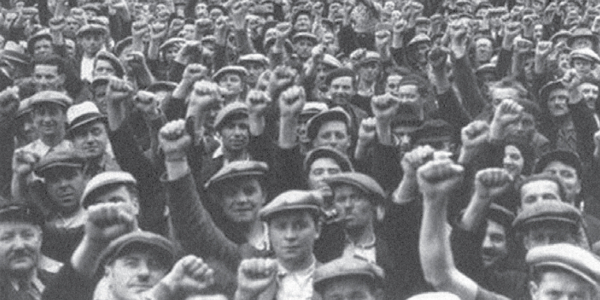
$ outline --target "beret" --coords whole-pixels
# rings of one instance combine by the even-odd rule
[[[534,174],[542,173],[545,167],[552,162],[558,161],[563,163],[574,168],[579,176],[582,176],[582,166],[581,161],[579,157],[576,153],[570,151],[562,150],[559,150],[546,153],[537,161],[534,167]]]
[[[307,210],[320,217],[321,209],[321,203],[322,199],[313,192],[309,191],[291,190],[279,195],[261,209],[259,212],[260,220],[267,221],[272,218],[275,214],[286,211]]]
[[[30,97],[30,105],[34,106],[45,103],[52,103],[57,104],[65,108],[67,108],[72,105],[73,101],[69,96],[64,93],[53,91],[43,91],[37,93]]]
[[[582,248],[569,244],[561,243],[559,244],[547,245],[535,247],[529,251],[526,256],[526,262],[534,270],[541,267],[549,267],[560,268],[586,281],[595,286],[600,282],[600,262],[597,257],[590,252]]]
[[[368,279],[372,282],[380,286],[382,285],[385,277],[384,271],[380,267],[365,260],[352,257],[342,257],[331,261],[317,268],[313,276],[313,287],[319,292],[323,292],[323,290],[330,281],[335,279],[347,277],[354,277],[356,276]]]
[[[354,172],[353,166],[350,160],[347,155],[333,148],[329,147],[318,147],[308,152],[304,160],[303,168],[305,172],[309,172],[311,164],[318,159],[323,158],[330,158],[334,160],[339,165],[342,172]]]
[[[251,53],[253,54],[248,54],[241,56],[238,60],[238,64],[243,64],[249,62],[257,62],[262,64],[266,66],[270,63],[269,59],[264,55],[260,53]]]
[[[84,34],[91,33],[99,33],[104,35],[108,34],[108,31],[106,27],[98,24],[87,24],[83,26],[77,31],[76,36],[79,37]]]
[[[86,163],[85,157],[83,155],[79,150],[70,149],[69,150],[51,151],[40,159],[35,168],[35,174],[40,177],[45,177],[44,173],[50,169],[57,167],[66,167],[71,168],[82,169]]]
[[[93,192],[103,187],[115,184],[136,185],[137,183],[136,179],[129,173],[120,171],[106,171],[108,172],[103,172],[93,177],[87,184],[82,195],[81,203],[83,208],[86,208],[93,204],[93,199],[90,197]]]
[[[541,88],[539,93],[540,97],[540,101],[543,103],[547,102],[549,100],[549,96],[551,92],[557,89],[566,89],[566,87],[562,81],[563,80],[556,80],[548,83]]]
[[[314,116],[308,121],[307,126],[307,135],[310,140],[312,140],[317,137],[318,132],[321,127],[325,122],[335,120],[344,122],[350,128],[350,116],[340,107],[336,107],[331,109],[321,112]]]
[[[292,38],[292,43],[296,43],[298,40],[305,39],[312,41],[315,45],[316,44],[318,43],[318,39],[317,36],[311,33],[305,32],[298,32],[300,33],[296,33]]]
[[[216,183],[229,179],[237,177],[248,176],[264,176],[268,170],[268,166],[266,163],[258,161],[234,161],[225,165],[216,173],[205,183],[205,188],[208,189],[215,186]]]
[[[572,51],[570,55],[571,62],[571,64],[573,59],[577,58],[586,60],[590,61],[594,63],[598,63],[600,62],[600,58],[593,50],[588,48],[583,48],[585,49],[577,49]]]
[[[238,102],[234,102],[227,105],[220,110],[215,118],[214,123],[214,128],[219,131],[220,129],[228,119],[235,115],[244,115],[247,117],[249,113],[248,106],[244,103]]]
[[[454,294],[447,292],[427,292],[429,293],[424,293],[413,296],[407,299],[408,300],[460,300],[460,298]]]
[[[122,255],[124,251],[134,246],[138,246],[138,249],[151,249],[158,252],[162,261],[169,268],[174,264],[176,257],[176,250],[172,243],[167,239],[155,233],[143,231],[134,231],[127,234],[123,235],[112,241],[110,243],[101,254],[100,259],[100,265],[105,266],[111,263]]]
[[[228,73],[234,73],[239,75],[242,79],[242,81],[244,77],[248,76],[248,72],[245,67],[233,65],[231,66],[227,66],[220,69],[213,75],[212,79],[216,82],[218,82],[222,76]]]
[[[20,203],[11,203],[7,204],[0,205],[0,222],[12,222],[17,221],[29,223],[34,225],[43,226],[45,222],[44,216],[40,209],[35,205]]]
[[[571,205],[555,200],[548,200],[535,203],[525,208],[518,214],[513,223],[513,228],[516,230],[524,230],[529,225],[536,223],[548,221],[560,223],[577,227],[582,223],[582,216],[580,212]]]
[[[106,122],[107,118],[101,114],[97,106],[93,102],[89,101],[85,101],[81,103],[71,106],[67,111],[67,115],[68,129],[67,129],[70,133],[77,128],[95,121],[99,121]]]
[[[353,186],[359,189],[368,195],[376,196],[376,199],[371,199],[376,203],[380,203],[387,197],[386,193],[376,180],[369,176],[365,174],[357,172],[344,172],[325,178],[324,181],[333,188],[340,185],[348,185]]]

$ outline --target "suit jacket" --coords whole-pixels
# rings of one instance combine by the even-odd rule
[[[30,298],[22,294],[15,290],[7,275],[5,274],[0,274],[0,300],[29,300]],[[54,277],[54,274],[48,272],[41,269],[37,271],[39,280],[45,285],[49,283]]]

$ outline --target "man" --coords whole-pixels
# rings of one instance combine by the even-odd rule
[[[90,209],[85,231],[85,237],[68,263],[58,274],[57,278],[44,294],[44,299],[93,299],[94,290],[103,270],[107,288],[105,297],[115,299],[130,300],[144,298],[164,300],[194,295],[207,289],[214,282],[212,270],[199,258],[192,256],[187,256],[176,262],[176,251],[174,245],[164,237],[148,232],[135,230],[135,218],[123,203],[110,203],[99,205]]]
[[[269,66],[270,62],[268,58],[262,54],[256,53],[251,54],[247,54],[242,56],[238,59],[238,63],[248,71],[248,75],[246,81],[249,87],[255,87],[259,77]]]
[[[384,279],[384,274],[383,270],[375,265],[359,259],[351,258],[341,258],[323,265],[315,270],[313,286],[316,292],[321,296],[323,300],[330,300],[355,297],[361,299],[370,300],[381,299],[381,290]]]
[[[47,55],[54,53],[52,41],[52,35],[48,32],[43,30],[31,36],[31,37],[27,42],[28,45],[27,50],[34,59],[38,59]]]
[[[335,149],[343,153],[347,153],[352,143],[351,121],[349,115],[341,107],[336,107],[331,109],[321,112],[316,115],[309,120],[307,126],[306,135],[312,144],[313,148],[324,146],[327,146]]]
[[[319,220],[321,215],[320,201],[314,193],[304,191],[292,190],[280,195],[267,205],[260,211],[261,219],[268,224],[270,240],[275,254],[276,264],[265,262],[271,266],[259,277],[254,276],[253,268],[248,268],[243,265],[256,263],[256,260],[240,264],[240,275],[242,279],[236,293],[235,300],[250,299],[309,299],[313,297],[313,278],[315,270],[319,265],[313,253],[314,244],[320,233],[321,225]],[[267,285],[256,285],[252,282],[266,278],[272,278],[267,281]]]
[[[80,73],[80,78],[89,82],[93,81],[94,60],[97,53],[103,48],[107,38],[108,30],[104,26],[96,24],[88,24],[81,27],[77,32],[77,42],[83,50],[83,54],[81,58],[79,71]]]
[[[365,110],[360,108],[371,103],[357,94],[357,81],[356,74],[351,69],[340,68],[329,72],[325,80],[325,84],[328,88],[326,98],[326,102],[330,108],[338,106],[342,107],[350,117],[352,128],[358,128],[362,120],[368,116]],[[360,106],[359,103],[363,103]]]
[[[120,61],[116,56],[109,52],[105,51],[99,51],[95,56],[93,67],[93,72],[92,74],[94,79],[99,76],[105,76],[109,77],[111,76],[115,76],[119,78],[123,78],[125,74],[124,68]]]
[[[66,72],[67,68],[65,61],[59,57],[54,55],[42,57],[34,61],[33,73],[32,75],[36,88],[36,92],[47,91],[56,91],[60,92],[65,91],[65,85],[67,78]]]
[[[294,50],[300,61],[302,63],[306,62],[312,55],[312,50],[318,43],[318,38],[314,34],[307,32],[297,32],[292,38],[292,43],[294,46]]]
[[[38,269],[41,255],[43,215],[36,207],[19,204],[11,204],[0,207],[0,256],[0,291],[5,299],[17,299],[40,300],[46,284],[52,277],[50,273]]]
[[[105,116],[101,114],[96,105],[88,100],[79,104],[71,106],[67,111],[68,127],[67,131],[68,137],[72,142],[75,149],[79,150],[84,154],[87,161],[86,175],[90,178],[101,172],[108,171],[120,171],[119,164],[115,161],[106,126],[107,121]]]

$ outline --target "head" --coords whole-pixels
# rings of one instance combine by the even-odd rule
[[[322,148],[317,148],[308,153],[304,165],[304,169],[307,174],[307,181],[309,189],[316,190],[326,186],[325,180],[342,172],[349,172],[353,171],[352,164],[346,155],[334,149],[327,147],[320,147]]]
[[[484,268],[488,268],[497,264],[508,256],[509,252],[508,241],[510,227],[506,227],[502,224],[489,218],[487,220],[487,225],[485,235],[482,243],[481,254]]]
[[[122,203],[133,215],[137,216],[139,212],[139,192],[137,188],[137,183],[131,174],[120,171],[107,171],[94,176],[87,184],[82,197],[82,207],[86,209],[91,206],[103,203]]]
[[[96,55],[102,48],[106,42],[106,32],[100,31],[89,31],[78,34],[77,38],[77,42],[83,50],[83,51],[88,57],[92,57]]]
[[[48,36],[43,36],[41,37],[36,39],[32,44],[32,53],[34,58],[40,58],[49,55],[53,53],[52,39]]]
[[[315,292],[319,294],[323,300],[346,299],[357,299],[370,300],[383,299],[382,288],[384,277],[384,273],[381,268],[364,260],[348,257],[342,257],[329,262],[317,268],[314,274],[314,279],[313,283]]]
[[[265,202],[267,197],[267,193],[264,187],[262,176],[237,176],[218,182],[214,184],[214,193],[220,204],[223,214],[228,221],[234,224],[245,225],[255,223],[258,219],[258,214]]]
[[[93,96],[93,101],[96,105],[101,113],[107,115],[107,110],[106,93],[108,82],[108,78],[95,78],[92,83],[91,88]]]
[[[381,65],[379,60],[374,54],[372,59],[366,59],[359,64],[357,72],[360,79],[367,82],[373,82],[378,79],[381,71]]]
[[[311,57],[312,53],[312,49],[313,49],[316,43],[316,39],[314,39],[311,37],[306,37],[302,36],[293,39],[293,44],[295,53],[303,60],[306,60]]]
[[[584,75],[590,74],[590,73],[595,67],[596,63],[593,61],[587,59],[579,58],[574,58],[572,59],[571,60],[571,64],[572,66],[579,74]]]
[[[224,72],[217,77],[215,79],[219,86],[225,89],[226,96],[238,96],[244,91],[245,87],[245,76],[237,72]]]
[[[340,108],[335,108],[320,113],[309,120],[307,128],[307,136],[311,141],[313,148],[322,147],[329,147],[346,154],[351,144],[350,125],[350,120],[348,114]]]
[[[66,117],[66,107],[55,103],[46,102],[33,105],[33,121],[40,137],[53,136],[60,136],[65,134],[67,118]]]
[[[60,57],[53,55],[34,60],[32,76],[38,92],[50,90],[55,91],[62,91],[64,87],[67,75],[66,76],[65,62]]]
[[[588,107],[590,109],[595,112],[596,110],[599,92],[600,81],[595,80],[590,78],[588,79],[583,79],[581,83],[576,89],[580,92],[583,97],[583,99]]]
[[[50,205],[57,213],[68,216],[80,211],[80,200],[87,182],[84,173],[85,159],[79,151],[72,150],[66,151],[57,151],[51,152],[42,158],[36,167],[35,174],[44,179],[44,185],[46,190],[46,194],[50,201]]]
[[[322,290],[320,293],[323,300],[348,299],[354,299],[373,300],[380,299],[382,293],[380,288],[371,280],[366,280],[365,276],[341,276],[338,278],[332,279],[323,284]]]
[[[532,139],[536,131],[536,127],[537,117],[539,114],[540,110],[537,104],[527,100],[521,100],[516,102],[524,108],[519,117],[518,120],[512,123],[507,126],[508,138],[524,142],[525,143],[529,143]]]
[[[580,195],[582,189],[581,174],[582,167],[579,159],[575,153],[564,151],[557,151],[548,153],[542,156],[536,165],[536,172],[538,172],[556,177],[560,179],[563,185],[565,192],[565,197],[563,201],[568,203],[575,204],[578,196]]]
[[[223,120],[216,128],[222,140],[222,145],[225,151],[236,152],[244,151],[249,143],[250,135],[250,130],[248,116],[247,114],[239,113],[237,114],[232,114]]]
[[[409,42],[410,51],[410,55],[413,57],[414,61],[418,62],[420,64],[427,64],[428,60],[428,54],[431,48],[431,42],[429,41],[419,41],[421,42],[417,42],[410,44]]]
[[[9,276],[9,278],[28,280],[37,267],[41,255],[42,235],[42,231],[41,226],[43,222],[43,215],[35,208],[23,205],[13,205],[0,206],[0,272]]]
[[[124,77],[124,69],[117,57],[116,57],[110,53],[102,51],[98,53],[94,61],[93,77],[102,76],[114,76],[120,78]]]
[[[475,60],[479,63],[485,63],[489,62],[493,55],[494,50],[492,40],[488,37],[481,37],[475,40]]]
[[[537,203],[544,201],[555,201],[564,202],[566,198],[566,194],[562,182],[555,176],[547,174],[536,174],[526,178],[521,182],[517,188],[520,196],[520,210],[523,210]]]
[[[489,93],[488,95],[492,105],[496,108],[504,99],[510,99],[514,100],[523,99],[527,98],[527,90],[518,82],[512,80],[504,79],[503,80],[496,82],[490,84],[489,89]]]
[[[310,31],[312,24],[312,20],[310,12],[304,12],[304,11],[299,13],[295,16],[295,20],[293,22],[293,27],[296,32],[306,32]]]
[[[415,144],[416,140],[416,132],[423,123],[416,116],[413,118],[406,118],[402,116],[397,116],[392,122],[392,128],[391,126],[392,133],[394,140],[394,144],[398,150],[399,153],[402,154],[406,153],[412,150]]]
[[[534,152],[533,148],[529,144],[518,141],[509,141],[504,145],[504,150],[503,167],[513,178],[517,178],[522,175],[528,176],[532,169],[534,158],[535,160]]]
[[[249,86],[255,87],[261,74],[267,69],[267,65],[261,62],[257,61],[248,61],[243,63],[244,69],[245,67],[248,71],[248,76],[246,80]]]
[[[82,151],[88,159],[98,159],[102,157],[106,151],[107,147],[110,143],[108,136],[107,128],[105,122],[102,120],[97,120],[80,126],[70,130],[71,141],[72,141],[75,148]]]
[[[356,76],[354,72],[348,69],[337,69],[330,72],[327,76],[325,82],[328,88],[327,96],[331,99],[334,104],[344,104],[349,103],[351,98],[356,94]]]
[[[590,300],[595,299],[597,294],[597,287],[573,273],[558,267],[540,267],[533,270],[533,280],[529,284],[529,290],[532,300],[543,300],[560,298],[559,299],[565,298],[569,299],[578,298],[576,299]]]

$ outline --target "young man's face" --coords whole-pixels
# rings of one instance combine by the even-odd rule
[[[348,128],[346,124],[342,121],[333,120],[323,123],[319,129],[317,135],[313,141],[313,145],[316,149],[316,147],[327,146],[338,150],[343,153],[346,153],[350,145],[350,137],[348,133]]]
[[[43,136],[59,135],[65,132],[66,114],[63,107],[57,104],[51,103],[42,103],[34,107],[33,113],[33,117],[34,123],[40,135]]]
[[[516,146],[512,145],[506,145],[505,148],[503,162],[503,167],[513,178],[517,178],[516,176],[521,175],[525,162],[525,160],[520,150]]]
[[[233,151],[241,151],[245,149],[248,145],[250,136],[248,120],[246,117],[241,119],[231,120],[220,129],[220,133],[222,140],[223,146],[226,150]]]
[[[94,123],[87,124],[75,129],[72,133],[73,137],[72,141],[75,148],[80,149],[85,154],[86,158],[98,158],[103,156],[106,150],[107,145],[110,144],[105,124],[101,122],[92,122]]]
[[[98,59],[95,64],[93,72],[94,76],[94,77],[103,76],[116,76],[116,70],[113,66],[108,60],[102,59]]]
[[[324,287],[322,296],[323,300],[353,299],[360,300],[375,300],[376,296],[374,295],[372,290],[364,279],[355,277],[347,277],[334,280],[329,283]]]
[[[320,227],[315,221],[312,215],[308,211],[300,210],[296,211],[283,212],[273,217],[269,222],[269,235],[271,244],[278,260],[291,263],[299,263],[306,262],[313,255],[313,251],[315,240],[319,237],[320,231]]]
[[[43,65],[42,64],[34,66],[33,77],[37,92],[50,90],[55,91],[60,91],[64,85],[65,79],[64,73],[59,75],[58,66],[50,65]]]
[[[484,267],[487,268],[493,265],[508,255],[507,238],[506,231],[505,227],[498,223],[489,219],[487,221],[487,226],[485,236],[482,245],[482,250],[481,252],[483,264]]]
[[[590,300],[594,299],[595,294],[594,287],[587,282],[571,273],[559,271],[556,270],[547,272],[542,275],[539,284],[530,281],[530,292],[532,300],[573,299]]]
[[[137,249],[118,258],[106,268],[107,278],[113,295],[115,299],[126,300],[132,300],[139,299],[141,294],[147,291],[156,285],[168,272],[169,268],[160,261],[158,253],[148,250]]]
[[[86,184],[86,181],[82,170],[68,167],[56,167],[46,171],[44,178],[45,178],[46,190],[50,198],[60,211],[64,213],[72,213],[78,210],[80,206],[80,199]]]
[[[52,53],[52,43],[50,40],[46,39],[41,39],[37,41],[36,41],[34,45],[33,46],[33,56],[36,57],[42,57],[48,55]]]
[[[549,180],[536,180],[527,183],[521,187],[520,192],[521,205],[521,209],[523,210],[532,205],[539,202],[548,200],[555,201],[561,201],[559,189],[556,182]]]
[[[561,222],[554,222],[550,221],[539,224],[530,225],[530,228],[526,230],[523,239],[523,245],[527,251],[536,247],[561,243],[566,243],[576,245],[578,245],[571,226],[565,224]]]
[[[306,32],[310,30],[311,22],[311,21],[308,15],[304,14],[299,16],[298,16],[295,23],[294,24],[294,30],[296,30],[298,32]]]
[[[366,81],[368,82],[372,82],[376,80],[378,75],[380,71],[380,67],[378,62],[374,61],[372,61],[361,65],[358,70],[358,73],[361,79]]]
[[[575,70],[580,74],[588,74],[592,71],[593,67],[593,63],[590,61],[584,59],[580,59],[576,58],[577,59],[573,59],[572,63]]]
[[[105,41],[105,38],[103,34],[83,34],[78,40],[78,41],[86,55],[90,57],[94,56],[97,52],[101,50],[103,45]]]
[[[575,168],[560,161],[552,161],[544,168],[543,172],[559,177],[562,181],[564,186],[567,198],[571,201],[568,202],[574,202],[575,198],[581,191],[581,182]]]
[[[407,84],[409,85],[403,85],[399,87],[398,91],[398,95],[400,99],[401,102],[408,103],[414,103],[419,102],[421,98],[417,86],[412,84]]]
[[[486,62],[490,60],[493,53],[493,47],[492,42],[488,39],[484,38],[482,38],[476,41],[476,60],[479,62]]]
[[[386,93],[390,93],[396,95],[398,94],[400,86],[400,81],[404,78],[400,75],[389,75],[386,81],[385,91]]]
[[[243,90],[243,82],[240,76],[236,74],[232,73],[227,73],[229,74],[225,74],[219,79],[218,84],[221,87],[225,89],[227,94],[232,95],[239,95]]]
[[[250,85],[254,86],[257,82],[260,75],[266,70],[264,65],[258,62],[249,62],[244,65],[244,66],[248,71],[249,72],[249,76],[247,77],[247,81]]]
[[[588,82],[582,84],[577,87],[578,91],[582,94],[583,98],[583,99],[590,110],[594,111],[596,110],[596,103],[598,98],[599,92],[599,88],[597,85],[590,83],[586,83]]]
[[[347,76],[345,77],[339,77],[332,80],[328,92],[329,96],[334,104],[344,104],[349,103],[350,99],[354,96],[356,92],[353,85],[352,77]]]
[[[303,59],[309,59],[312,53],[311,52],[314,46],[314,44],[311,40],[305,39],[299,39],[294,45],[295,52],[298,56],[299,57]]]
[[[359,230],[364,229],[373,224],[373,222],[375,215],[375,211],[374,206],[364,193],[359,189],[353,186],[347,185],[341,185],[334,188],[334,204],[341,216],[347,230]]]
[[[258,214],[266,199],[266,196],[260,183],[256,178],[248,177],[242,177],[240,178],[232,178],[232,182],[224,184],[221,190],[221,198],[220,202],[224,213],[227,219],[234,223],[250,223],[255,222],[258,218]]]
[[[321,158],[317,159],[310,165],[309,169],[308,180],[308,184],[310,189],[315,190],[319,188],[324,186],[324,179],[328,178],[334,175],[341,173],[341,169],[338,163],[332,158],[326,157]]]
[[[29,274],[37,265],[41,251],[42,237],[42,230],[37,226],[23,222],[0,222],[0,273],[21,276]]]

